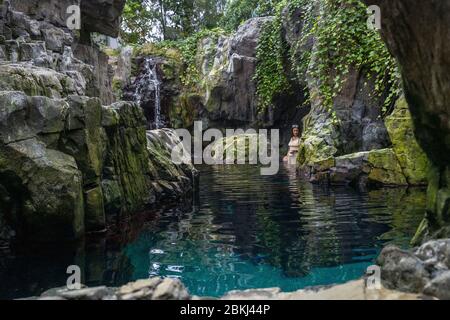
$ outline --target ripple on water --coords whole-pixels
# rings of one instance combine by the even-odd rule
[[[326,188],[312,185],[296,178],[294,174],[283,168],[277,176],[269,177],[260,176],[257,166],[225,166],[221,167],[202,167],[200,187],[200,205],[189,215],[168,213],[161,223],[160,229],[146,231],[155,233],[151,240],[146,237],[128,245],[126,251],[134,267],[134,279],[142,275],[140,268],[152,263],[142,259],[138,248],[144,244],[164,249],[165,255],[156,259],[166,267],[158,269],[161,276],[180,276],[193,294],[217,296],[229,290],[277,286],[287,291],[300,289],[306,286],[339,283],[361,277],[364,271],[374,260],[383,244],[390,242],[405,246],[423,216],[424,189],[398,189],[394,197],[390,189],[364,193],[345,187]],[[176,244],[167,246],[167,229],[174,230],[182,220],[186,227],[179,231]]]
[[[373,262],[383,245],[390,242],[406,246],[423,216],[426,191],[422,189],[383,189],[370,192],[359,192],[350,188],[314,186],[297,178],[292,170],[283,167],[276,176],[261,176],[257,166],[235,166],[201,167],[199,204],[191,211],[169,210],[161,213],[155,221],[147,224],[137,238],[124,245],[112,245],[107,242],[72,252],[53,252],[49,255],[30,254],[6,260],[0,260],[0,297],[22,297],[39,293],[49,288],[63,285],[66,280],[65,269],[71,264],[84,263],[85,284],[117,286],[133,280],[153,276],[166,276],[181,278],[193,295],[219,296],[230,290],[255,288],[278,287],[286,291],[293,291],[307,286],[340,283],[361,277],[365,269]],[[29,265],[36,267],[30,271]]]

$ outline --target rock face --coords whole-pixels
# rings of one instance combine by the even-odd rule
[[[387,117],[385,121],[389,135],[391,139],[393,149],[401,167],[404,175],[409,185],[427,184],[427,179],[428,169],[430,165],[429,161],[423,150],[418,144],[414,134],[414,127],[407,103],[402,96],[397,102],[393,113]]]
[[[419,0],[411,1],[405,0],[387,1],[375,0],[366,3],[380,5],[382,13],[382,35],[392,53],[397,59],[401,66],[406,100],[410,108],[415,127],[415,134],[421,146],[431,160],[433,167],[428,195],[428,218],[424,223],[417,238],[430,237],[445,237],[450,235],[449,221],[450,205],[450,107],[450,45],[448,41],[450,26],[450,3],[446,1],[435,1],[429,4]]]
[[[209,119],[213,121],[246,123],[252,124],[257,121],[257,110],[256,87],[253,78],[256,67],[256,50],[261,32],[264,24],[273,18],[253,18],[242,25],[232,37],[220,36],[216,39],[212,38],[203,39],[199,45],[199,50],[201,79],[202,95],[205,107],[209,115]]]
[[[131,102],[112,102],[112,91],[108,77],[107,56],[99,53],[98,49],[78,43],[73,33],[60,24],[61,14],[65,2],[49,1],[13,1],[11,6],[7,1],[0,5],[0,50],[3,54],[0,60],[0,243],[14,236],[22,240],[45,241],[74,240],[81,237],[87,232],[104,230],[108,222],[158,204],[164,200],[182,197],[191,186],[192,167],[187,166],[181,167],[173,165],[169,156],[172,146],[167,142],[158,142],[159,136],[155,136],[148,141],[145,118],[141,109]],[[99,1],[105,5],[116,5],[108,19],[112,19],[120,6],[120,1]],[[74,57],[72,47],[76,51],[79,58]]]
[[[427,242],[413,252],[409,251],[405,251],[393,246],[389,246],[384,249],[378,259],[378,263],[382,269],[382,284],[388,288],[395,289],[407,292],[421,293],[441,299],[450,300],[450,240],[439,240]]]
[[[277,101],[275,106],[263,114],[258,112],[256,91],[255,74],[257,61],[256,56],[258,42],[265,24],[272,21],[272,17],[251,18],[246,22],[232,35],[221,34],[204,38],[199,41],[197,50],[196,61],[199,77],[195,89],[184,85],[179,80],[183,67],[176,49],[170,49],[163,52],[157,49],[147,52],[157,63],[158,74],[161,80],[161,99],[162,111],[165,117],[173,127],[191,128],[194,121],[199,120],[204,121],[204,127],[227,128],[271,127],[280,128],[283,143],[288,142],[292,124],[300,124],[303,117],[308,112],[308,108],[298,108],[302,103],[303,95],[302,90],[298,90],[291,96],[287,96]],[[135,85],[131,85],[125,92],[128,101],[131,93],[135,92]],[[142,69],[141,63],[142,59],[137,59],[138,69]]]
[[[299,159],[301,165],[308,165],[331,157],[363,151],[367,151],[389,147],[390,141],[385,125],[381,119],[381,109],[382,103],[381,99],[370,98],[370,92],[374,92],[374,85],[361,70],[350,70],[341,93],[334,98],[332,109],[326,108],[318,95],[311,102],[311,111],[304,119],[302,140]],[[316,80],[311,80],[308,85],[310,92],[316,92],[315,84]],[[313,61],[309,68],[314,68]],[[337,119],[333,119],[333,111]]]
[[[358,152],[336,157],[331,156],[322,160],[317,160],[311,165],[302,167],[302,171],[310,181],[315,182],[334,184],[346,184],[361,187],[388,185],[392,186],[405,185],[426,185],[429,165],[428,159],[416,140],[413,134],[413,126],[410,114],[404,99],[400,98],[397,102],[394,110],[391,115],[386,118],[385,122],[387,127],[387,131],[392,141],[392,148],[378,149],[374,149],[370,151]]]
[[[365,70],[364,65],[358,68],[351,67],[343,82],[341,91],[334,97],[331,106],[325,106],[318,86],[319,80],[310,76],[310,71],[318,68],[319,61],[317,40],[313,34],[305,38],[305,22],[303,8],[292,10],[286,8],[283,12],[283,23],[286,35],[286,41],[297,57],[302,57],[306,52],[310,56],[307,74],[298,81],[303,81],[302,86],[307,87],[309,91],[311,110],[303,119],[303,126],[302,141],[299,156],[300,165],[310,165],[327,159],[352,153],[386,148],[390,146],[390,141],[386,127],[381,118],[384,99],[371,94],[375,91],[375,83]],[[313,14],[319,16],[323,8],[320,8],[320,2],[314,2],[312,10]]]
[[[81,5],[82,21],[83,27],[86,32],[96,32],[116,38],[118,36],[120,28],[120,19],[126,0],[82,0]]]
[[[58,27],[65,27],[69,16],[67,12],[67,8],[72,5],[79,5],[81,10],[82,29],[84,33],[96,32],[113,37],[117,37],[120,29],[120,18],[125,4],[125,0],[29,0],[25,1],[21,0],[10,0],[13,7],[18,11],[32,17],[33,19],[41,21],[43,20]]]
[[[72,94],[75,89],[77,94],[100,97],[105,105],[114,102],[114,98],[111,87],[112,74],[108,62],[108,57],[97,48],[80,43],[76,36],[66,25],[66,8],[74,1],[58,1],[54,0],[40,1],[5,1],[2,7],[2,13],[0,21],[0,33],[6,39],[0,43],[0,58],[15,63],[22,63],[31,64],[37,67],[51,69],[59,73],[53,72],[54,77],[50,77],[51,70],[41,70],[40,74],[47,79],[40,81],[30,79],[31,74],[17,66],[3,66],[5,75],[9,72],[8,68],[14,68],[14,81],[23,85],[19,89],[29,93],[27,90],[33,90],[35,86],[43,87],[42,91],[47,87],[59,86],[53,78],[65,75],[70,78],[62,83],[63,89],[65,85],[73,87]],[[32,93],[49,96],[44,91]],[[2,90],[11,90],[3,86]],[[6,80],[2,83],[12,82]]]

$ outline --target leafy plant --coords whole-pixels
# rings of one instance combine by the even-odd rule
[[[391,56],[381,39],[379,33],[367,28],[367,19],[366,6],[359,0],[295,0],[290,3],[291,11],[302,7],[304,18],[304,29],[300,40],[297,46],[305,44],[309,39],[314,38],[315,44],[314,53],[314,65],[310,69],[310,64],[312,57],[312,51],[302,52],[299,58],[297,47],[291,49],[291,59],[300,61],[294,65],[297,78],[302,78],[306,75],[311,79],[315,79],[325,106],[331,107],[334,99],[341,90],[350,68],[362,69],[375,81],[375,96],[386,96],[384,109],[391,105],[399,94],[400,88],[399,74],[395,60]]]
[[[276,95],[288,91],[290,87],[284,68],[284,58],[287,53],[287,46],[282,36],[282,25],[281,10],[283,9],[284,1],[277,6],[275,18],[265,23],[262,32],[257,49],[257,66],[254,80],[256,81],[257,89],[259,111],[263,112],[271,105],[273,100]]]
[[[278,4],[274,20],[265,26],[258,48],[258,61],[256,74],[257,90],[260,101],[260,111],[264,111],[268,106],[272,104],[275,97],[289,89],[289,84],[283,64],[288,58],[298,82],[305,83],[305,78],[316,82],[322,104],[332,110],[333,99],[340,93],[346,78],[351,68],[362,69],[375,81],[375,96],[385,97],[384,110],[393,103],[400,90],[399,74],[396,63],[387,50],[378,33],[367,28],[367,19],[366,6],[359,0],[284,0]],[[301,10],[302,27],[300,38],[287,50],[283,37],[281,23],[283,13],[282,9],[287,7],[290,14],[297,10]],[[306,48],[312,39],[314,43],[314,48]]]

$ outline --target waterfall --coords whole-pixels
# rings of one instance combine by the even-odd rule
[[[147,102],[151,100],[151,94],[154,94],[154,106],[153,110],[154,114],[154,122],[150,127],[157,129],[162,128],[164,125],[161,114],[161,83],[158,78],[157,69],[157,65],[153,59],[149,57],[146,57],[143,63],[142,71],[141,75],[137,78],[135,84],[134,99],[141,107],[145,107],[142,104]]]

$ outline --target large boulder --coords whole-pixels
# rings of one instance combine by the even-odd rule
[[[28,237],[47,241],[57,239],[73,239],[82,236],[84,231],[84,215],[82,189],[82,176],[73,157],[56,150],[47,147],[53,146],[58,141],[60,133],[64,130],[64,120],[68,107],[67,103],[62,100],[53,100],[43,97],[28,97],[24,94],[19,92],[1,92],[0,97],[1,102],[0,107],[0,147],[1,151],[0,162],[0,182],[3,193],[1,204],[7,221],[14,226],[19,237]]]
[[[377,261],[381,268],[381,279],[384,286],[391,289],[395,289],[408,292],[420,293],[446,300],[450,299],[450,240],[428,241],[413,251],[406,251],[394,246],[389,246],[383,249]]]
[[[0,175],[3,188],[7,194],[5,201],[1,206],[5,212],[8,220],[15,226],[18,237],[23,239],[28,238],[43,241],[70,240],[80,238],[84,233],[84,217],[82,187],[82,177],[73,158],[61,152],[46,148],[44,143],[34,138],[16,142],[1,146],[1,160]]]
[[[203,90],[204,104],[210,115],[211,120],[229,121],[253,123],[257,120],[257,109],[256,86],[253,79],[256,67],[256,51],[260,34],[265,23],[270,21],[271,17],[255,18],[249,20],[240,27],[232,37],[223,36],[206,38],[201,41],[199,48],[201,79],[201,86]]]
[[[302,169],[302,172],[313,182],[329,183],[339,185],[351,185],[364,188],[370,186],[374,187],[383,186],[404,186],[408,184],[401,167],[394,152],[391,148],[382,149],[355,153],[342,156],[336,158],[332,157],[321,161],[317,161],[312,165]]]

